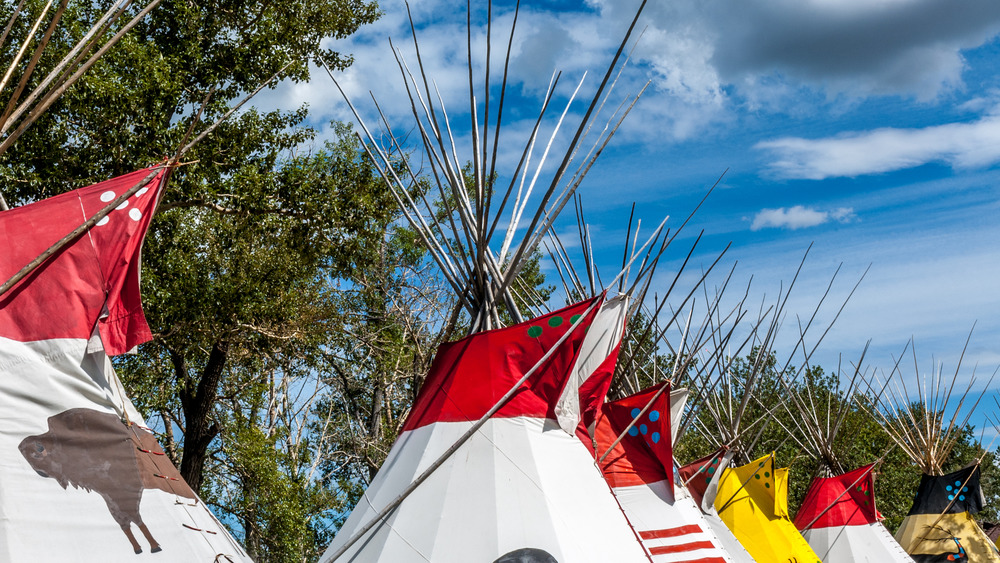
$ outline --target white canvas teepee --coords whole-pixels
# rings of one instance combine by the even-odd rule
[[[676,482],[671,446],[687,394],[684,388],[670,392],[658,386],[632,396],[605,404],[596,426],[595,437],[602,473],[654,563],[678,563],[687,562],[720,563],[724,562],[753,563],[752,559],[734,538],[728,543],[698,507],[684,486]]]
[[[7,280],[56,242],[121,195],[148,182],[91,229],[45,261],[0,297],[0,562],[45,561],[135,561],[139,552],[162,552],[160,559],[175,561],[250,561],[246,555],[181,478],[124,392],[108,359],[151,338],[141,308],[138,283],[140,247],[156,203],[163,171],[144,170],[0,213],[0,229],[6,250],[0,254],[0,278]]]
[[[387,123],[384,135],[374,134],[348,99],[368,142],[366,149],[447,283],[451,286],[470,325],[468,338],[442,346],[404,427],[378,474],[324,555],[322,561],[561,562],[648,561],[645,552],[595,465],[587,427],[593,423],[612,376],[628,303],[598,298],[521,323],[540,303],[532,303],[520,274],[631,107],[627,105],[594,128],[624,59],[624,53],[645,2],[641,1],[631,25],[585,109],[571,113],[582,79],[559,118],[548,118],[560,75],[555,73],[514,170],[499,171],[497,158],[509,64],[518,14],[514,8],[507,48],[503,65],[478,64],[469,48],[468,59],[472,151],[465,168],[441,98],[432,94],[435,82],[426,76],[418,41],[414,36],[415,65],[407,62],[399,49],[393,49],[410,100],[421,156],[402,168],[392,153],[413,154],[412,148],[399,146]],[[621,293],[631,296],[639,281],[647,281],[665,245],[662,222],[644,246],[633,249],[620,277],[639,259],[637,281]],[[437,197],[434,203],[412,197],[412,185],[424,182],[413,172],[429,164]],[[546,165],[550,147],[564,134],[567,116],[583,116],[569,131],[565,152],[556,168]],[[472,79],[476,68],[487,69],[481,82]],[[538,133],[551,130],[547,143]],[[518,324],[502,329],[508,318]]]
[[[511,561],[564,562],[649,561],[596,467],[583,440],[590,440],[581,424],[571,436],[556,423],[555,407],[573,370],[588,353],[587,339],[593,340],[603,328],[615,324],[602,321],[602,314],[618,318],[617,307],[598,309],[600,297],[511,327],[484,332],[442,346],[401,433],[381,469],[323,557],[322,562],[384,561],[389,562],[430,561],[448,563]],[[381,519],[378,515],[440,457],[457,443],[457,450]],[[600,398],[584,392],[580,399],[583,421],[595,414],[586,412]],[[533,374],[507,402],[500,399],[529,371]],[[613,365],[587,378],[592,384],[610,377]],[[500,408],[484,419],[498,403]],[[484,423],[468,435],[481,419]]]

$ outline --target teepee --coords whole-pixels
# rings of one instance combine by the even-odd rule
[[[788,468],[775,468],[773,453],[741,466],[725,468],[719,480],[715,507],[721,519],[732,531],[756,561],[820,561],[817,556],[789,519],[787,502]]]
[[[622,333],[621,303],[605,302],[600,297],[509,327],[482,332],[442,346],[400,435],[382,467],[321,561],[497,561],[515,554],[532,554],[530,561],[647,561],[646,556],[581,440],[587,433],[580,424],[573,435],[560,429],[555,410],[570,374],[590,361],[606,364],[593,344],[601,333],[611,341]],[[611,369],[599,369],[591,377],[597,389],[611,376]],[[580,405],[592,404],[589,397],[581,397]]]
[[[747,339],[737,350],[741,350],[748,340],[754,343],[743,374],[732,373],[733,354],[725,358],[717,355],[711,362],[716,373],[715,380],[702,386],[707,390],[701,397],[701,417],[694,419],[701,434],[718,448],[716,453],[681,467],[681,474],[695,498],[711,508],[756,561],[819,561],[817,555],[789,519],[787,493],[788,469],[775,466],[774,452],[753,459],[766,424],[773,418],[772,413],[782,404],[762,405],[765,411],[754,420],[748,420],[748,409],[756,400],[756,387],[764,374],[768,373],[779,381],[786,377],[797,377],[808,365],[809,358],[822,340],[822,335],[811,350],[806,350],[805,337],[817,313],[800,330],[800,338],[783,365],[777,362],[772,351],[790,291],[795,283],[794,279],[787,292],[780,292],[774,306],[767,308],[762,307]],[[797,353],[805,358],[796,370],[791,363]],[[826,296],[817,305],[817,312]]]
[[[598,462],[603,475],[654,563],[707,562],[726,562],[753,563],[752,559],[724,526],[713,526],[682,484],[678,482],[672,452],[672,445],[688,393],[686,389],[673,390],[665,383],[625,398],[605,404],[598,419],[594,436],[598,452],[604,459]]]
[[[11,209],[0,193],[0,233],[4,246],[0,261],[0,489],[0,563],[27,561],[135,562],[137,554],[149,551],[171,561],[251,561],[244,551],[184,481],[125,392],[109,360],[153,338],[143,315],[139,290],[141,245],[174,164],[265,85],[261,86],[192,140],[197,120],[190,127],[175,155],[163,164]],[[0,119],[0,156],[4,154],[78,79],[161,2],[116,0],[40,80],[34,76],[67,9],[67,0],[29,6],[19,1],[0,36],[0,47],[13,56],[3,62],[7,72],[0,80],[0,91],[10,94]]]
[[[138,285],[140,249],[163,184],[164,166],[133,173],[27,205],[0,212],[0,233],[4,233],[5,251],[0,254],[0,278],[8,281],[0,298],[0,453],[0,561],[135,561],[137,554],[148,550],[174,561],[251,561],[180,476],[125,393],[108,359],[152,338],[141,307]],[[82,225],[90,228],[84,235],[70,238],[53,254],[46,251]]]
[[[876,506],[874,483],[875,471],[880,460],[849,471],[844,470],[836,443],[844,421],[853,410],[853,395],[859,381],[865,353],[863,352],[844,391],[825,389],[823,393],[837,396],[815,393],[808,381],[796,386],[783,381],[792,420],[802,448],[814,457],[819,467],[794,520],[796,526],[823,561],[828,563],[879,562],[913,562],[884,526]],[[842,379],[838,368],[838,382]]]
[[[993,380],[992,375],[980,393],[973,392],[976,379],[974,371],[968,375],[968,385],[959,397],[952,396],[958,383],[965,349],[959,359],[954,374],[948,376],[939,363],[931,373],[921,376],[914,349],[913,358],[917,392],[916,399],[910,396],[898,360],[885,383],[873,375],[868,381],[872,393],[870,405],[881,425],[921,470],[923,474],[911,508],[895,535],[896,540],[916,562],[958,561],[973,563],[1000,563],[1000,552],[979,526],[973,516],[982,508],[984,502],[980,482],[979,459],[964,467],[946,474],[943,470],[953,448],[962,436],[974,411]],[[913,351],[912,342],[907,345]]]
[[[423,70],[419,42],[414,38],[416,65],[412,68],[398,49],[394,53],[409,95],[422,150],[400,147],[392,131],[373,132],[355,110],[371,158],[458,299],[458,312],[468,319],[469,336],[441,346],[400,434],[384,463],[320,561],[550,562],[649,561],[645,552],[594,462],[587,426],[593,424],[611,380],[634,287],[606,298],[602,288],[589,293],[596,296],[553,312],[541,313],[521,284],[520,273],[631,106],[622,105],[604,127],[591,127],[607,100],[631,27],[550,178],[545,162],[577,94],[572,94],[548,141],[537,139],[561,75],[555,74],[516,168],[503,175],[496,166],[508,67],[498,81],[490,75],[490,60],[481,83],[473,81],[473,53],[468,52],[472,155],[467,168],[458,158],[448,115]],[[603,288],[615,287],[637,260],[638,279],[647,279],[662,249],[662,222],[642,247],[634,249],[622,273]],[[436,204],[414,195],[419,167],[428,167]],[[600,131],[581,165],[573,163],[591,131]],[[497,188],[503,179],[510,179],[507,189]],[[515,8],[511,35],[519,15]],[[543,184],[541,197],[531,195]],[[499,95],[489,86],[500,84]]]

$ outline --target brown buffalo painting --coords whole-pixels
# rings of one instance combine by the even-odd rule
[[[19,445],[20,452],[32,467],[40,476],[54,479],[65,489],[69,485],[99,494],[105,501],[111,514],[129,540],[136,554],[142,553],[142,549],[131,529],[131,524],[135,523],[149,543],[151,552],[157,552],[162,550],[143,522],[139,510],[143,489],[154,488],[194,500],[195,494],[181,478],[150,432],[135,425],[124,423],[118,416],[84,408],[76,408],[54,415],[48,419],[48,433],[27,437]]]

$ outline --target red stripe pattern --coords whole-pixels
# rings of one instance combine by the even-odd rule
[[[694,533],[701,533],[702,531],[701,527],[697,525],[687,525],[673,528],[640,532],[640,537],[645,540],[651,539],[677,537]]]
[[[721,555],[717,546],[711,541],[702,527],[696,524],[660,529],[639,531],[639,535],[645,547],[656,563],[731,563],[726,559],[717,555]]]
[[[714,545],[708,541],[699,541],[682,544],[666,546],[662,546],[650,548],[650,552],[654,555],[687,552],[702,549],[713,549]]]

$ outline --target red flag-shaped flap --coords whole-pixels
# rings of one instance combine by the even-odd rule
[[[667,480],[669,483],[668,473],[661,463],[641,441],[627,435],[615,445],[615,443],[621,432],[611,421],[608,416],[609,405],[607,402],[602,408],[595,424],[594,440],[596,444],[596,456],[605,458],[598,464],[605,479],[612,488],[635,486]]]
[[[629,427],[627,438],[645,445],[664,468],[673,468],[671,437],[670,385],[666,383],[650,388],[628,397],[608,403],[608,415],[614,427],[622,431]]]
[[[795,523],[800,530],[838,526],[873,524],[878,521],[878,513],[875,506],[873,463],[841,475],[829,478],[818,478],[814,479],[796,516]]]
[[[720,476],[719,468],[726,449],[722,448],[707,456],[681,467],[678,472],[682,482],[687,484],[688,489],[697,505],[701,506],[709,484]]]
[[[156,173],[146,169],[0,213],[0,238],[6,247],[0,254],[0,280],[7,280],[61,239],[85,222],[118,196],[141,183],[147,184],[87,232],[62,248],[0,298],[0,336],[24,342],[62,338],[89,338],[98,324],[105,350],[112,355],[122,353],[152,337],[142,313],[139,289],[139,254],[143,238],[150,222],[163,172]]]
[[[601,464],[602,471],[613,487],[653,482],[665,479],[672,486],[672,480],[666,477],[672,473],[673,464],[670,425],[670,393],[669,384],[665,383],[650,388],[633,395],[604,405],[595,438],[598,445],[598,457],[608,451],[621,434],[625,433],[620,442]]]
[[[603,300],[601,296],[510,327],[475,334],[462,340],[440,346],[434,362],[403,429],[407,431],[438,422],[474,421],[482,417],[530,370],[546,355],[579,319],[579,324],[513,397],[495,414],[494,418],[514,417],[555,418],[554,407],[566,383],[586,332]]]
[[[586,429],[594,424],[610,388],[620,349],[620,345],[615,347],[611,354],[607,356],[594,373],[579,387],[579,398],[581,407],[581,423]]]

